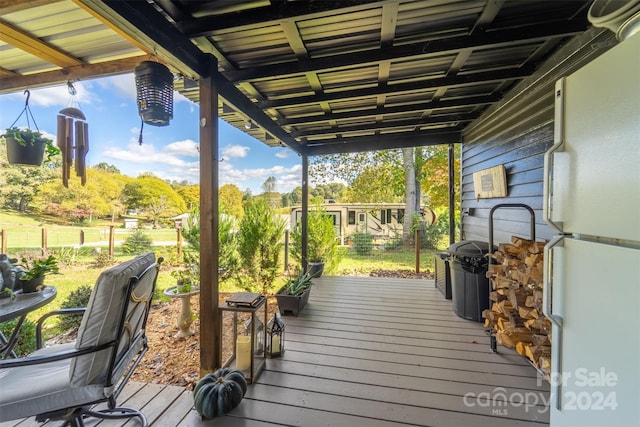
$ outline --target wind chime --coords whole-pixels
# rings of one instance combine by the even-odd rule
[[[82,186],[86,185],[86,155],[89,150],[88,127],[84,113],[79,108],[73,107],[66,107],[59,112],[57,118],[57,143],[62,155],[62,177],[63,185],[68,188],[68,184],[70,176],[70,170],[75,158],[75,174],[80,177]],[[71,96],[74,96],[78,93],[70,80],[66,85]]]

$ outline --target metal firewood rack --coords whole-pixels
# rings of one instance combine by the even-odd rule
[[[535,241],[535,214],[532,208],[526,204],[514,203],[497,204],[490,210],[489,217],[489,251],[493,250],[494,244],[494,228],[493,217],[496,210],[504,208],[517,208],[526,209],[530,214],[530,239]],[[497,339],[491,326],[487,331],[490,337],[490,348],[493,353],[497,353]],[[489,296],[489,308],[491,310],[492,302]],[[490,257],[489,263],[494,264],[494,259]]]

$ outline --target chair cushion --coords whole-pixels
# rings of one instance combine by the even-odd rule
[[[131,277],[138,276],[149,266],[155,262],[155,255],[151,253],[145,253],[102,272],[97,281],[84,314],[76,341],[76,349],[99,345],[116,339],[118,331],[118,325],[123,307],[127,298],[126,291]],[[106,370],[111,350],[78,357],[71,362],[70,371],[71,387],[80,387],[90,384],[103,381],[106,375]]]
[[[69,388],[69,376],[70,358],[60,361],[36,365],[3,369],[0,390],[0,422],[22,418],[66,407],[81,406],[103,398],[103,387],[95,385],[77,388]],[[48,347],[37,351],[31,355],[48,355],[73,348],[73,343]]]

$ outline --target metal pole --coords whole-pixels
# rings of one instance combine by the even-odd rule
[[[302,239],[301,244],[302,271],[307,272],[308,238],[308,211],[309,203],[308,196],[309,198],[308,177],[308,155],[302,155],[302,205],[301,228]]]
[[[449,144],[448,149],[448,171],[449,193],[449,245],[455,243],[455,176],[454,172],[455,166],[454,156],[455,156],[454,148],[454,144]]]

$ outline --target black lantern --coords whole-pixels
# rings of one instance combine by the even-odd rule
[[[279,314],[275,313],[272,319],[268,322],[267,329],[267,356],[273,358],[282,356],[285,350],[284,343],[285,345],[285,324],[281,319]]]
[[[135,74],[138,110],[143,122],[155,126],[167,126],[173,117],[173,75],[167,67],[160,63],[152,61],[143,61],[135,68]]]
[[[255,317],[254,340],[254,351],[257,355],[264,352],[264,339],[265,334],[264,327],[264,323],[257,317],[251,316],[244,324],[244,335],[251,335],[251,326]]]

